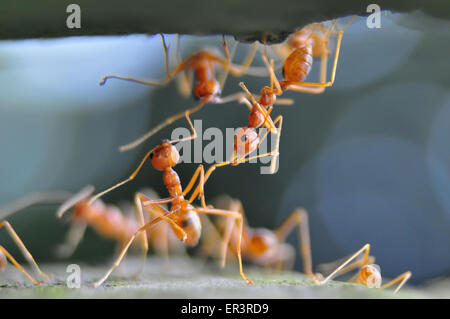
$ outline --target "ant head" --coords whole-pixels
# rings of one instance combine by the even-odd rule
[[[201,100],[203,102],[212,102],[217,96],[221,94],[220,86],[218,82],[214,80],[204,80],[206,81],[201,81],[196,84],[193,90],[193,95],[197,98]]]
[[[235,136],[234,146],[234,150],[238,158],[239,159],[244,157],[252,152],[257,148],[259,141],[259,137],[254,128],[245,127],[238,130]]]
[[[373,264],[371,265],[367,265],[362,268],[360,274],[360,279],[363,284],[370,288],[380,288],[381,286],[382,281],[380,269],[378,265]]]
[[[265,86],[261,91],[261,96],[259,102],[260,105],[266,107],[274,104],[276,100],[276,94],[275,96],[274,91],[272,88]]]
[[[175,166],[178,162],[180,156],[177,148],[167,141],[165,141],[155,148],[155,149],[150,155],[153,167],[158,170],[164,170],[171,167]]]

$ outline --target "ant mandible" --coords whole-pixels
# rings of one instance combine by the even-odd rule
[[[182,188],[179,176],[173,168],[178,163],[180,155],[173,144],[180,142],[191,140],[196,138],[197,134],[189,116],[189,112],[186,110],[185,115],[192,132],[191,136],[175,140],[165,141],[151,150],[146,154],[136,170],[133,172],[129,178],[113,186],[91,198],[88,202],[88,205],[92,204],[98,198],[108,192],[126,183],[135,178],[146,160],[150,157],[152,165],[156,170],[163,171],[163,181],[169,193],[170,197],[162,199],[153,200],[140,193],[135,194],[135,199],[140,215],[143,208],[148,212],[156,217],[135,232],[131,237],[122,250],[116,261],[104,276],[93,285],[97,287],[103,283],[120,263],[132,243],[138,234],[150,228],[155,224],[161,221],[166,221],[171,227],[173,231],[180,241],[189,246],[193,246],[198,243],[201,232],[201,222],[198,214],[206,214],[233,217],[237,223],[240,235],[238,240],[237,251],[240,273],[243,279],[248,283],[253,283],[243,272],[240,246],[240,239],[242,235],[242,217],[239,213],[227,210],[216,209],[206,205],[204,193],[204,183],[212,171],[209,171],[207,176],[204,172],[203,165],[199,165],[185,189]],[[192,203],[199,195],[201,199],[201,207],[194,207]],[[199,178],[199,183],[194,189],[189,199],[184,198],[193,188]],[[168,204],[172,204],[170,210],[164,209],[160,204]],[[253,158],[249,158],[239,161],[243,162],[251,160]],[[231,163],[220,163],[221,166],[226,165]]]
[[[369,261],[370,244],[366,244],[359,250],[338,267],[328,276],[323,280],[319,282],[320,285],[324,284],[330,280],[336,275],[340,275],[355,268],[355,267],[361,263],[359,272],[350,280],[368,287],[373,288],[385,289],[399,282],[399,283],[394,292],[395,294],[401,288],[412,275],[410,271],[405,272],[389,282],[383,285],[382,285],[382,279],[379,266],[370,262]],[[350,265],[351,261],[359,257],[364,252],[364,256],[362,262],[358,261]]]

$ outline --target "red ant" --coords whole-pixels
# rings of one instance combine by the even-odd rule
[[[352,17],[343,28],[338,33],[334,59],[331,77],[330,81],[326,81],[326,73],[328,58],[330,52],[327,48],[328,38],[336,22],[332,22],[330,27],[327,31],[322,24],[314,24],[305,27],[291,35],[286,43],[274,47],[277,53],[284,58],[283,69],[283,74],[284,80],[275,82],[276,89],[273,93],[277,95],[281,95],[283,91],[290,90],[316,94],[324,92],[325,88],[333,85],[335,77],[342,38],[344,31],[348,27],[355,17]],[[312,69],[313,58],[321,58],[321,64],[320,83],[303,82]]]
[[[364,285],[370,288],[374,288],[385,289],[399,282],[398,286],[394,291],[395,294],[406,282],[411,276],[411,272],[409,271],[405,272],[386,284],[382,285],[382,279],[379,266],[370,261],[369,251],[370,253],[370,244],[366,244],[337,268],[328,276],[318,284],[324,284],[337,275],[341,275],[355,268],[360,267],[359,271],[350,281]],[[357,261],[350,265],[351,261],[359,257],[364,251],[364,256],[362,261]]]
[[[197,244],[199,240],[201,232],[201,222],[198,214],[208,214],[233,217],[238,224],[240,234],[237,246],[237,253],[239,264],[240,273],[243,279],[248,283],[253,283],[243,272],[240,245],[240,239],[242,236],[242,217],[239,213],[227,210],[215,209],[206,205],[204,193],[204,184],[212,171],[208,171],[208,174],[204,174],[203,165],[199,165],[185,189],[182,188],[179,176],[172,168],[178,163],[180,156],[177,149],[172,145],[179,142],[195,139],[197,134],[189,116],[189,111],[185,111],[185,116],[189,123],[192,132],[191,136],[180,139],[168,141],[164,141],[159,145],[152,149],[146,154],[136,170],[131,175],[129,178],[113,186],[91,198],[88,202],[88,205],[92,204],[98,198],[108,192],[126,183],[135,178],[146,160],[150,157],[153,168],[163,172],[163,181],[169,193],[170,197],[162,199],[153,200],[142,194],[138,193],[135,196],[136,205],[141,217],[143,208],[156,217],[137,230],[131,237],[122,250],[117,260],[105,275],[93,285],[97,287],[102,284],[120,263],[132,243],[138,234],[150,228],[155,224],[163,220],[168,223],[179,240],[188,246],[193,246]],[[201,199],[201,207],[194,207],[192,203],[198,195]],[[193,187],[195,183],[199,178],[199,183],[194,189],[189,199],[184,198]],[[167,204],[171,204],[170,210],[164,209],[160,204]],[[223,166],[231,163],[225,162],[218,165]],[[239,161],[244,162],[250,160],[251,158]],[[267,155],[265,154],[253,157],[254,158]]]

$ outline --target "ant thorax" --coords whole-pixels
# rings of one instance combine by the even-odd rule
[[[264,87],[261,91],[261,95],[259,100],[259,104],[262,106],[267,107],[274,104],[276,100],[276,96],[273,92],[273,89],[272,89],[268,87]]]

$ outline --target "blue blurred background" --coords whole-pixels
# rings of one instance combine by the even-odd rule
[[[260,175],[257,165],[219,168],[207,184],[207,199],[225,193],[242,200],[250,225],[276,228],[296,206],[304,206],[309,211],[314,265],[334,260],[350,254],[369,241],[384,276],[391,277],[410,269],[413,273],[412,282],[418,283],[450,273],[450,147],[450,67],[448,61],[450,49],[450,23],[417,14],[386,14],[382,16],[381,29],[367,29],[365,17],[356,19],[345,32],[335,84],[320,96],[291,92],[284,95],[295,100],[294,106],[278,106],[273,112],[284,116],[279,172],[275,175]],[[186,125],[180,121],[134,151],[119,153],[117,147],[132,140],[167,117],[193,106],[196,102],[177,93],[175,83],[159,89],[113,80],[102,87],[97,83],[105,74],[119,74],[156,79],[164,77],[163,53],[159,36],[132,35],[119,37],[78,37],[61,39],[0,42],[0,206],[32,191],[61,189],[75,191],[87,184],[94,184],[99,191],[128,176],[146,151],[161,139],[169,137],[173,128]],[[68,226],[55,218],[55,205],[28,209],[8,219],[39,262],[55,261],[53,249],[63,238]],[[248,109],[236,103],[222,105],[209,105],[192,117],[203,120],[203,127],[241,127],[247,123]],[[131,200],[134,192],[144,186],[151,186],[165,196],[160,173],[146,165],[137,180],[104,197],[105,201]],[[112,256],[114,244],[89,232],[73,259],[88,261],[104,261]],[[181,36],[181,54],[184,58],[206,44],[221,47],[221,37]],[[254,93],[269,81],[264,78],[245,77],[238,79],[229,76],[224,94],[236,92],[242,79]],[[176,168],[185,186],[197,164],[183,164]],[[241,61],[249,45],[240,43],[235,61]],[[0,234],[0,241],[17,253],[7,236]],[[174,35],[168,35],[168,40],[174,48]],[[301,260],[297,260],[296,269],[301,270]],[[289,240],[296,244],[295,234]],[[259,57],[254,64],[261,65]]]

